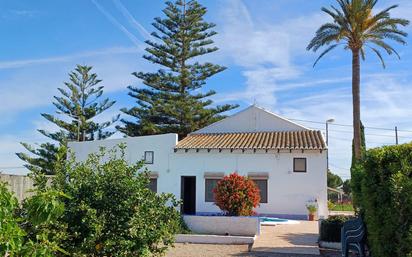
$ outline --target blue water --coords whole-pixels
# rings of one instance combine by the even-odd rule
[[[261,217],[259,218],[260,222],[287,222],[290,220],[286,219],[277,218],[267,217]]]

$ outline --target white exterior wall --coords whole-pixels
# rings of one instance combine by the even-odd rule
[[[160,135],[76,143],[69,143],[69,147],[74,151],[77,160],[82,161],[86,159],[88,154],[97,151],[101,145],[110,148],[124,142],[127,146],[125,157],[130,164],[142,159],[145,151],[154,151],[154,164],[147,165],[148,169],[159,174],[157,182],[158,192],[165,192],[172,193],[180,199],[180,190],[181,176],[196,176],[196,212],[219,212],[218,208],[212,203],[205,202],[205,185],[204,172],[224,172],[226,175],[236,171],[241,175],[246,175],[250,172],[269,172],[268,187],[268,201],[255,210],[260,214],[306,215],[307,211],[305,206],[308,201],[317,199],[319,207],[319,216],[327,216],[326,151],[307,151],[279,152],[272,152],[266,153],[257,151],[256,153],[246,151],[245,153],[224,151],[220,152],[216,150],[208,152],[206,150],[197,152],[193,150],[187,152],[180,150],[175,153],[174,148],[177,142],[177,134]],[[293,157],[307,157],[307,173],[293,173]]]
[[[145,151],[154,151],[154,164],[147,164],[148,169],[153,172],[159,172],[159,177],[168,173],[167,171],[169,164],[170,153],[173,153],[173,149],[177,142],[177,134],[164,134],[162,135],[134,137],[130,137],[119,139],[114,139],[83,142],[69,142],[69,147],[74,153],[77,161],[83,161],[87,159],[88,154],[98,152],[100,147],[106,147],[108,150],[122,143],[126,144],[125,159],[131,164],[135,163],[143,159]]]
[[[196,131],[192,134],[201,133],[222,133],[245,132],[256,132],[279,131],[296,131],[307,130],[307,128],[277,115],[267,111],[259,107],[252,105],[246,109],[226,118]]]
[[[171,174],[176,175],[179,177],[171,188],[175,189],[174,194],[180,196],[180,176],[185,176],[196,175],[196,212],[219,212],[219,208],[212,203],[205,201],[205,185],[204,172],[224,172],[226,176],[234,171],[241,175],[247,175],[251,172],[266,172],[269,174],[268,185],[268,203],[263,203],[256,210],[258,214],[307,215],[306,202],[317,200],[319,207],[319,216],[327,216],[327,193],[326,152],[315,151],[301,153],[301,151],[291,152],[271,153],[267,153],[240,152],[236,153],[212,151],[208,153],[206,150],[198,152],[190,151],[187,153],[180,151],[171,158],[170,165]],[[307,173],[293,173],[293,158],[302,157],[307,158]],[[158,180],[158,189],[168,188],[171,178],[163,182]]]

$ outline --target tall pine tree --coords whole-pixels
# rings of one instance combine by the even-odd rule
[[[56,160],[59,147],[65,146],[68,141],[89,141],[97,139],[104,139],[112,135],[115,132],[106,129],[120,118],[118,114],[109,121],[99,123],[95,121],[95,117],[111,107],[115,102],[106,98],[102,100],[100,99],[103,93],[103,86],[99,85],[101,81],[96,74],[91,72],[92,67],[78,65],[69,75],[69,81],[64,83],[66,88],[57,88],[62,96],[55,96],[53,104],[57,109],[56,113],[60,116],[43,113],[42,116],[49,121],[55,124],[61,129],[55,132],[50,132],[40,129],[39,132],[57,143],[57,144],[51,142],[40,144],[38,148],[32,146],[26,143],[20,143],[32,154],[22,153],[16,153],[19,158],[26,162],[25,167],[34,172],[41,172],[45,174],[54,174],[54,164]]]
[[[207,62],[201,63],[197,60],[201,56],[217,51],[217,47],[213,45],[212,37],[217,33],[211,29],[216,25],[204,21],[203,17],[206,13],[207,9],[194,0],[190,1],[178,0],[174,2],[166,2],[167,7],[163,11],[165,18],[155,18],[153,25],[157,31],[151,34],[156,40],[146,40],[147,45],[145,59],[162,67],[156,72],[138,72],[132,73],[146,85],[142,88],[129,86],[129,95],[136,99],[137,106],[129,109],[123,108],[122,112],[135,118],[133,121],[122,119],[123,126],[118,126],[117,129],[129,136],[135,136],[166,133],[177,133],[181,139],[191,132],[208,125],[223,118],[223,113],[238,107],[234,105],[225,105],[212,107],[212,101],[208,98],[215,94],[215,91],[202,92],[202,88],[205,84],[207,79],[218,73],[224,71],[225,67]]]

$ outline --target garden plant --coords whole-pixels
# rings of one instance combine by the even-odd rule
[[[352,187],[354,199],[359,213],[363,218],[366,224],[367,229],[368,243],[374,257],[412,257],[412,200],[412,143],[409,144],[389,146],[367,150],[363,164],[358,166],[352,176]]]
[[[173,243],[175,234],[180,232],[182,225],[180,214],[177,209],[179,202],[172,194],[157,194],[149,189],[149,175],[142,162],[131,165],[124,160],[125,148],[121,145],[108,151],[102,148],[98,153],[89,155],[88,159],[83,162],[77,162],[70,153],[68,160],[58,158],[55,168],[56,175],[48,187],[47,179],[41,171],[34,173],[34,178],[37,188],[34,196],[28,199],[20,207],[15,198],[6,189],[4,185],[0,185],[0,256],[5,256],[6,252],[10,256],[64,256],[161,256]],[[58,156],[66,154],[66,150],[62,149]]]
[[[259,204],[260,198],[259,190],[256,184],[250,179],[248,177],[242,176],[236,173],[233,173],[220,180],[214,190],[215,198],[215,202],[218,207],[227,215],[232,216],[249,216],[255,214],[252,208],[256,208]]]
[[[69,254],[59,246],[59,242],[63,235],[59,233],[51,227],[58,227],[57,221],[64,212],[64,203],[59,199],[68,198],[63,194],[54,190],[49,190],[44,192],[36,191],[35,195],[25,200],[21,207],[17,200],[7,188],[6,183],[0,182],[0,256],[12,256],[52,257],[59,253],[63,255]]]

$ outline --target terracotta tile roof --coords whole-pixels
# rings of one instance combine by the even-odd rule
[[[310,149],[319,150],[326,149],[326,146],[320,131],[310,130],[306,130],[304,131],[294,131],[272,132],[220,133],[196,134],[190,134],[176,145],[175,149],[254,149],[270,150],[277,149],[281,150],[284,149],[290,150],[297,149],[301,150]]]

